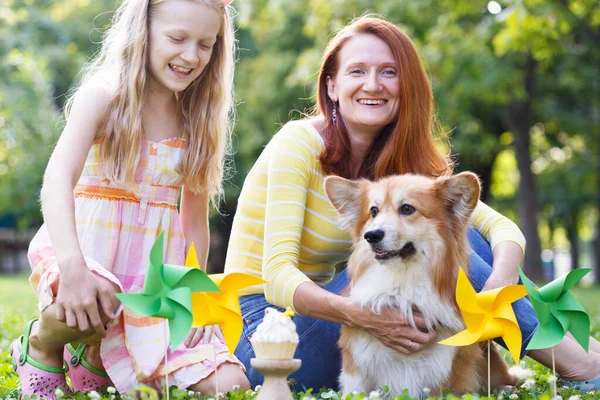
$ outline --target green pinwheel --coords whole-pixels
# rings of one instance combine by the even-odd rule
[[[584,276],[592,270],[588,268],[574,269],[566,275],[553,281],[538,289],[529,280],[520,269],[520,275],[540,323],[541,324],[526,348],[529,350],[549,348],[558,344],[569,330],[577,341],[587,352],[589,347],[590,319],[584,309],[569,290]]]
[[[220,290],[216,284],[200,269],[194,269],[183,266],[164,264],[163,259],[163,233],[161,233],[152,247],[149,258],[149,263],[142,293],[116,294],[117,298],[126,306],[138,313],[147,316],[164,318],[168,320],[171,343],[171,349],[174,350],[184,339],[191,327],[193,319],[192,310],[192,292],[216,292]]]

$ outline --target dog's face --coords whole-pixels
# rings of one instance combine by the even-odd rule
[[[435,268],[436,258],[451,250],[453,240],[465,240],[468,220],[479,199],[480,187],[478,178],[473,173],[462,173],[454,176],[439,178],[435,180],[418,175],[397,175],[373,183],[366,180],[352,181],[337,177],[328,177],[325,182],[325,190],[329,199],[340,213],[343,226],[354,234],[354,252],[367,253],[378,262],[392,268],[409,268],[413,265]]]

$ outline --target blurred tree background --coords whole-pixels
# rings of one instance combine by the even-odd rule
[[[213,217],[213,241],[210,260],[212,271],[221,269],[241,183],[262,149],[279,127],[291,118],[299,118],[311,106],[321,54],[331,34],[355,17],[369,12],[382,15],[406,31],[418,47],[432,80],[443,133],[449,135],[460,170],[472,170],[481,176],[484,185],[483,200],[520,224],[528,242],[525,267],[531,278],[544,279],[541,250],[570,251],[571,266],[597,266],[600,255],[600,3],[596,0],[414,0],[236,0],[239,52],[235,83],[238,98],[236,135],[234,139],[236,171],[228,181],[226,200],[219,215]],[[0,230],[29,233],[42,223],[38,200],[43,170],[64,123],[61,112],[69,89],[76,84],[78,71],[94,53],[116,7],[115,0],[2,0],[0,7],[0,194]]]

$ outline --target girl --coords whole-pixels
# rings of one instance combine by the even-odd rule
[[[15,368],[21,379],[23,394],[52,398],[57,387],[66,388],[63,351],[74,390],[90,390],[113,384],[122,394],[141,382],[160,389],[168,372],[170,384],[197,391],[214,392],[216,369],[221,389],[229,390],[235,385],[246,388],[248,384],[239,361],[230,354],[221,338],[209,344],[213,328],[191,330],[184,343],[173,351],[168,351],[168,371],[164,366],[164,321],[123,311],[119,313],[115,292],[140,292],[143,286],[150,248],[161,231],[165,233],[165,263],[183,265],[188,244],[195,241],[200,261],[206,263],[209,243],[208,200],[217,200],[222,190],[223,161],[229,142],[234,40],[227,0],[125,0],[117,11],[111,28],[106,34],[99,57],[88,67],[80,86],[67,106],[67,123],[46,169],[41,196],[45,224],[30,243],[29,258],[33,271],[30,280],[39,300],[40,318],[28,324],[24,335],[11,345]],[[94,333],[101,338],[101,344],[66,346],[70,342],[89,339]],[[177,211],[179,193],[183,185],[179,216]]]

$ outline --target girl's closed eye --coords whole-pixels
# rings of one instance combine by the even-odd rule
[[[170,40],[174,43],[178,43],[178,44],[183,42],[184,40],[183,38],[174,36],[168,36]]]

